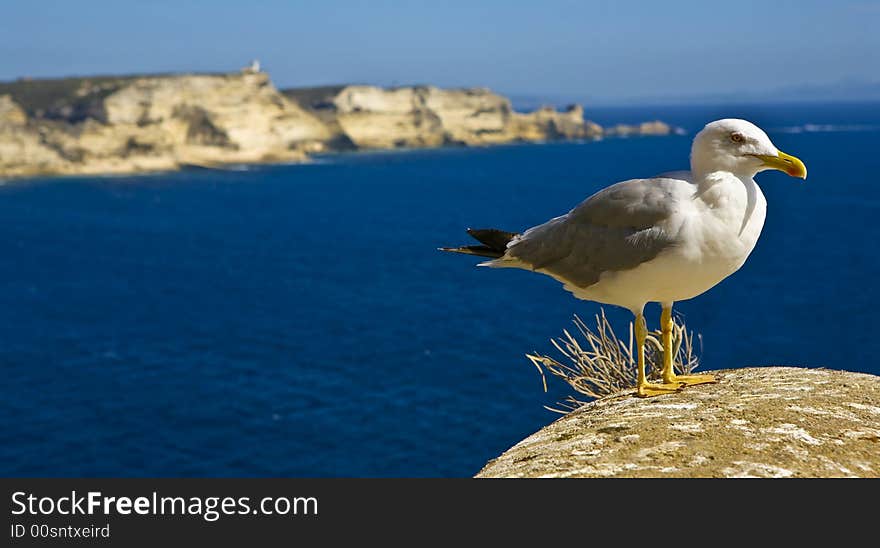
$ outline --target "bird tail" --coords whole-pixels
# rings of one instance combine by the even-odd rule
[[[505,254],[508,244],[520,234],[518,234],[495,229],[474,229],[468,228],[466,232],[483,245],[475,245],[456,247],[443,247],[438,249],[442,251],[460,253],[492,258],[500,258]]]

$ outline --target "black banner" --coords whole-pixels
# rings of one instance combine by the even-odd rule
[[[146,546],[291,546],[307,540],[309,545],[337,545],[354,537],[363,541],[400,541],[413,545],[432,544],[439,539],[458,539],[466,546],[469,533],[478,532],[497,542],[536,535],[554,543],[565,538],[586,540],[600,530],[622,535],[651,534],[659,526],[688,536],[701,527],[712,532],[719,524],[729,528],[733,519],[751,529],[757,527],[779,528],[781,514],[821,517],[829,526],[832,507],[856,521],[859,510],[869,511],[857,501],[870,499],[876,485],[868,480],[853,481],[616,480],[324,479],[2,479],[6,519],[2,546],[63,546],[67,545]]]

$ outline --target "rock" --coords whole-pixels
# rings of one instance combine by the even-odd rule
[[[430,86],[422,86],[385,89],[372,86],[346,86],[332,100],[339,125],[359,148],[434,147],[448,144],[473,145],[500,143],[515,140],[507,131],[512,112],[509,100],[482,88],[445,90]]]
[[[23,109],[18,104],[14,102],[11,96],[7,94],[8,95],[0,95],[0,126],[22,126],[26,124],[27,120],[27,116]]]
[[[63,81],[51,81],[43,86],[50,96],[41,102],[34,100],[34,113],[43,113],[28,120],[26,125],[5,122],[0,130],[0,175],[118,173],[174,169],[184,165],[217,165],[227,163],[305,161],[308,152],[324,149],[336,137],[326,124],[275,89],[265,73],[134,77],[94,82],[87,79],[75,79],[62,87]],[[9,106],[10,101],[7,97],[0,104],[0,118],[21,122],[21,114]],[[28,82],[26,92],[32,95],[41,89],[38,83]]]
[[[668,135],[673,132],[673,128],[667,124],[658,120],[646,122],[636,125],[631,125],[619,124],[611,127],[606,130],[606,135],[613,136],[625,137],[634,135],[643,136],[649,136]]]
[[[575,104],[560,112],[548,106],[529,113],[514,112],[508,99],[485,88],[442,89],[431,86],[398,87],[389,89],[360,85],[334,86],[278,91],[257,63],[244,70],[228,74],[141,76],[117,76],[0,82],[0,176],[23,176],[45,174],[89,174],[171,170],[190,165],[215,166],[231,163],[306,161],[309,154],[355,149],[388,149],[401,147],[478,146],[507,143],[599,138],[605,133],[599,125],[585,120],[583,108]],[[621,126],[615,130],[617,135],[667,133],[670,128],[661,122],[650,122],[637,127]]]
[[[0,176],[28,176],[51,172],[56,166],[64,165],[68,162],[54,150],[46,144],[44,134],[28,124],[28,117],[24,110],[8,95],[0,95]]]
[[[583,117],[583,108],[579,105],[570,105],[564,112],[558,112],[554,108],[546,106],[528,114],[515,113],[512,120],[513,130],[519,140],[533,141],[584,139],[600,138],[604,133],[602,127],[590,121],[585,121]]]
[[[667,124],[658,120],[648,122],[644,122],[640,124],[638,133],[641,135],[667,135],[672,132],[672,128]]]
[[[429,97],[436,92],[431,87],[401,88],[387,90],[372,86],[346,86],[332,100],[337,122],[343,131],[358,148],[377,149],[386,149],[400,147],[434,147],[443,145],[446,141],[446,133],[439,115],[428,105]]]
[[[435,113],[445,132],[445,141],[449,143],[472,145],[482,145],[508,142],[513,139],[508,133],[509,122],[514,113],[509,99],[484,88],[478,88],[443,90],[431,87],[425,102],[426,107]]]
[[[347,86],[340,88],[327,87],[310,90],[291,90],[286,93],[314,106],[317,110],[334,113],[323,117],[327,121],[332,118],[358,148],[381,149],[400,147],[433,147],[451,144],[473,146],[523,141],[593,138],[603,134],[600,126],[583,120],[583,109],[579,106],[572,106],[562,113],[548,107],[526,114],[514,112],[508,99],[483,88],[455,89],[441,89],[431,86],[421,86],[386,89],[373,86]]]
[[[646,399],[635,398],[632,391],[592,401],[533,434],[487,464],[476,476],[484,478],[502,477],[880,477],[880,377],[852,372],[786,367],[763,367],[717,371],[718,384],[688,387],[676,394]]]

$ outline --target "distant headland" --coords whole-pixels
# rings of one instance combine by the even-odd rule
[[[53,79],[21,79],[0,84],[0,177],[82,174],[116,174],[173,170],[189,166],[216,167],[225,164],[294,162],[307,161],[311,154],[351,150],[372,150],[450,146],[477,146],[509,143],[599,139],[607,136],[666,135],[674,129],[659,121],[605,128],[584,118],[583,107],[574,104],[561,111],[546,106],[529,113],[514,112],[509,99],[484,88],[445,89],[429,86],[383,88],[364,85],[331,86],[277,90],[256,62],[236,73],[106,76]]]

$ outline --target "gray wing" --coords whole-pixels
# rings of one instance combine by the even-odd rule
[[[690,186],[686,179],[655,178],[630,180],[615,184],[593,195],[567,214],[527,230],[521,237],[511,242],[506,254],[498,263],[512,260],[534,270],[540,270],[582,288],[587,287],[597,282],[603,272],[628,270],[654,258],[663,250],[675,245],[679,227],[670,228],[668,221],[679,208],[678,197],[682,195],[682,185]]]

